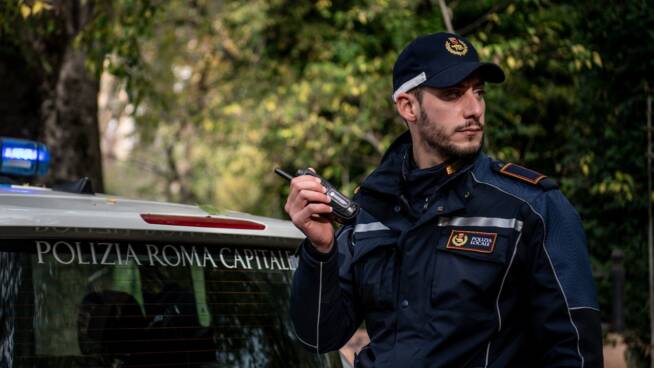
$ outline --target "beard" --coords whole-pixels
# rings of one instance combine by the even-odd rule
[[[474,120],[469,120],[457,127],[451,132],[447,132],[445,127],[430,120],[422,106],[419,118],[416,125],[419,132],[424,142],[429,148],[443,157],[450,159],[467,159],[473,157],[481,150],[484,140],[483,129],[481,139],[478,144],[458,146],[452,141],[451,136],[457,132],[472,127],[477,127],[482,128],[481,122]]]

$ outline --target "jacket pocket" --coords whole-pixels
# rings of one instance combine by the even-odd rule
[[[358,239],[355,234],[352,263],[353,262],[355,274],[355,282],[357,286],[357,291],[361,299],[364,309],[370,310],[392,308],[393,300],[393,287],[396,262],[396,245],[397,237],[393,236],[383,236],[369,237]]]
[[[497,330],[497,315],[496,302],[508,266],[512,246],[510,236],[497,234],[492,245],[487,243],[480,246],[462,241],[452,243],[452,231],[456,236],[456,229],[445,229],[435,245],[434,253],[435,259],[432,271],[430,317],[426,325],[427,334],[441,336],[446,340],[467,339],[471,341],[476,339],[475,344],[484,344],[491,331]],[[479,246],[484,252],[475,251]]]
[[[484,308],[493,306],[514,248],[510,238],[507,234],[492,232],[478,231],[469,228],[461,229],[453,229],[444,229],[436,245],[436,260],[434,269],[431,294],[432,305],[441,308],[458,308],[462,306],[471,307],[481,313],[485,312]]]

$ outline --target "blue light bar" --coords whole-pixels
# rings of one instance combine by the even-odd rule
[[[45,145],[34,141],[0,137],[0,174],[10,175],[25,176],[45,175],[49,170],[50,155]]]

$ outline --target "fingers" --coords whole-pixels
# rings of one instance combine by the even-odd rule
[[[324,208],[328,208],[331,213],[331,206],[327,205],[332,199],[323,193],[310,190],[302,190],[295,195],[294,199],[289,198],[286,203],[285,208],[286,212],[292,217],[297,213],[307,208],[313,213],[324,213]],[[322,206],[315,206],[320,205]]]
[[[329,203],[332,199],[323,193],[307,190],[302,190],[297,196],[297,201],[295,204],[301,207],[305,206],[308,203]]]
[[[284,207],[294,225],[304,233],[310,241],[312,245],[321,251],[328,252],[333,242],[334,230],[330,220],[325,214],[329,214],[333,211],[332,207],[328,204],[332,199],[325,194],[327,190],[321,183],[321,179],[311,175],[303,175],[291,179],[290,192]],[[310,168],[314,173],[316,171]]]
[[[290,185],[291,189],[284,210],[292,216],[294,212],[300,211],[306,204],[312,202],[327,203],[331,202],[331,198],[324,194],[326,192],[326,188],[320,184],[320,179],[309,175],[306,175],[297,177],[292,180]]]
[[[326,204],[331,201],[331,198],[325,194],[326,188],[321,184],[320,179],[309,175],[304,175],[293,178],[290,185],[291,189],[284,208],[289,215],[293,223],[298,227],[303,228],[315,221],[324,222],[320,215],[332,212],[332,207]]]
[[[291,215],[291,219],[294,224],[302,229],[306,228],[312,221],[329,222],[323,218],[316,219],[316,216],[323,214],[328,214],[332,212],[332,207],[326,204],[320,203],[308,203],[305,207]]]
[[[324,186],[322,186],[320,178],[315,177],[310,175],[302,175],[304,176],[299,176],[292,179],[290,184],[291,188],[291,192],[306,189],[312,190],[320,192],[324,192],[325,190]]]

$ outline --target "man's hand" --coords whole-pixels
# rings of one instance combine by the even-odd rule
[[[291,189],[284,208],[290,217],[294,225],[302,231],[317,250],[323,253],[328,253],[331,249],[333,245],[334,235],[334,228],[330,220],[319,215],[332,213],[332,207],[326,204],[330,202],[331,198],[325,194],[326,189],[321,183],[320,179],[309,175],[305,175],[292,178],[290,185]]]

